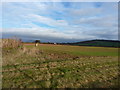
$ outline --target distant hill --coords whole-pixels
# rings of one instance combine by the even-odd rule
[[[71,45],[84,46],[94,46],[107,47],[120,47],[120,41],[114,40],[88,40],[90,41],[85,41],[73,43],[63,43],[61,44],[67,45]]]

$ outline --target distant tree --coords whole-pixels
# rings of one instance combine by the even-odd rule
[[[40,43],[40,40],[35,40],[35,43]]]

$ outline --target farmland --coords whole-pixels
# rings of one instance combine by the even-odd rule
[[[23,48],[13,49],[15,48],[3,48],[3,61],[2,72],[3,76],[2,81],[2,87],[5,88],[114,88],[118,87],[118,48],[102,47],[97,47],[79,46],[61,45],[41,44],[37,47],[34,46],[34,44],[25,44],[24,43]]]

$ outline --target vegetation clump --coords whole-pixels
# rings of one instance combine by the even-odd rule
[[[10,38],[6,39],[2,39],[2,43],[1,46],[2,50],[1,48],[2,54],[3,56],[8,54],[12,54],[15,53],[15,54],[20,51],[22,51],[23,52],[25,48],[21,40],[21,39],[14,38],[10,39],[12,38],[8,39]]]
[[[22,41],[20,39],[14,38],[16,39],[2,39],[2,48],[17,48],[22,47]]]

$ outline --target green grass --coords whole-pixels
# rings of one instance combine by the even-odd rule
[[[46,51],[54,53],[53,52],[57,53],[55,52],[60,53],[66,53],[74,55],[80,55],[87,56],[85,55],[90,56],[118,56],[118,48],[103,47],[95,47],[81,46],[69,46],[65,45],[67,46],[61,45],[62,46],[58,45],[49,45],[51,46],[45,45],[41,45],[39,48],[42,50],[46,50]],[[29,48],[34,47],[34,45],[28,45],[30,46],[26,46]]]
[[[71,46],[51,45],[40,45],[39,47],[35,47],[32,45],[25,45],[25,50],[17,49],[12,50],[12,48],[8,53],[8,49],[4,48],[3,53],[3,69],[2,73],[3,73],[2,87],[5,88],[113,88],[118,87],[118,58],[117,53],[118,55],[118,49],[116,48],[93,47]]]

